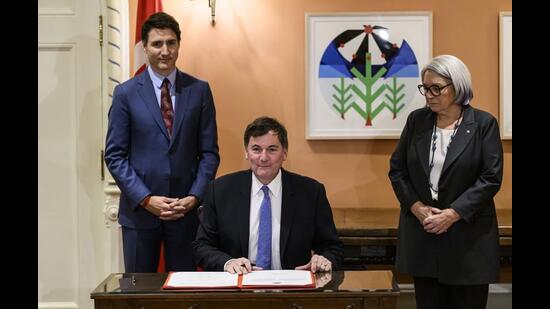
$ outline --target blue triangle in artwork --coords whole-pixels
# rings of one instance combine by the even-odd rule
[[[418,64],[415,56],[409,44],[404,40],[403,40],[402,44],[397,54],[384,65],[388,70],[385,77],[418,77]]]
[[[340,64],[342,61],[341,56],[337,49],[335,47],[333,43],[331,41],[327,47],[324,52],[320,62],[322,64],[328,65],[335,64]]]
[[[404,40],[403,41],[401,47],[400,47],[398,55],[393,59],[394,63],[407,64],[417,64],[417,60],[413,51],[409,44]]]
[[[349,72],[350,63],[343,57],[337,49],[333,42],[331,42],[325,51],[321,59],[320,63],[319,78],[328,77],[351,77],[351,74]]]

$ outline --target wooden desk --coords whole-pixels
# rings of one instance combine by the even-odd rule
[[[198,309],[203,308],[308,308],[341,308],[370,309],[395,308],[399,291],[391,271],[337,271],[330,273],[330,277],[318,278],[316,289],[294,290],[233,290],[194,292],[160,290],[167,276],[167,273],[145,273],[127,274],[117,273],[109,275],[91,294],[96,309],[152,309],[171,308],[175,309],[186,308]]]
[[[337,231],[345,247],[343,269],[385,269],[392,270],[395,262],[395,254],[397,242],[397,230],[400,208],[333,208],[332,210]],[[512,209],[497,209],[497,219],[499,226],[499,240],[501,251],[501,282],[511,282],[512,252]],[[396,280],[400,283],[407,283],[412,281],[404,276],[398,276]]]

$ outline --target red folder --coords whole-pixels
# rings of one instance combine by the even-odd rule
[[[212,279],[206,279],[209,275],[208,272],[170,272],[162,287],[163,290],[197,291],[227,290],[236,289],[311,289],[316,287],[314,274],[309,271],[309,279],[306,283],[294,284],[290,282],[286,282],[283,280],[275,280],[272,282],[267,282],[260,284],[243,284],[243,274],[238,275],[234,284],[226,283],[217,283],[215,282],[196,285],[184,283],[182,284],[170,284],[172,277],[176,275],[183,277],[187,274],[194,277],[195,283],[198,279],[200,282],[200,277],[204,276],[207,281]],[[262,271],[265,275],[267,271]],[[219,272],[220,276],[223,273]]]

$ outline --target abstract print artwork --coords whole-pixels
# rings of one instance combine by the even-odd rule
[[[420,71],[431,57],[431,24],[432,17],[430,12],[409,12],[405,13],[362,13],[306,14],[306,47],[307,79],[306,138],[311,139],[341,139],[398,138],[410,112],[425,105],[424,99],[418,92],[417,85],[421,83]]]

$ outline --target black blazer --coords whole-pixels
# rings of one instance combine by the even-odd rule
[[[408,118],[395,152],[391,155],[389,176],[395,193],[400,203],[400,211],[396,264],[398,271],[415,276],[438,278],[441,283],[450,284],[484,284],[498,281],[499,269],[499,257],[498,228],[493,198],[501,186],[503,163],[503,153],[498,124],[495,118],[489,113],[467,106],[464,111],[463,119],[448,151],[440,177],[437,208],[453,208],[462,218],[451,226],[445,234],[437,235],[425,232],[420,222],[409,210],[413,202],[420,201],[433,206],[429,185],[429,153],[434,122],[436,114],[426,107],[413,111]]]
[[[298,266],[307,264],[310,260],[313,252],[323,256],[332,262],[333,269],[340,268],[343,252],[343,246],[337,234],[330,206],[326,194],[324,186],[315,180],[310,178],[282,170],[282,199],[280,241],[281,264],[283,269],[293,269]],[[220,177],[210,183],[200,215],[200,225],[193,246],[195,257],[198,264],[206,270],[218,271],[223,270],[224,265],[230,258],[248,257],[250,201],[252,179],[251,170],[237,172]]]

